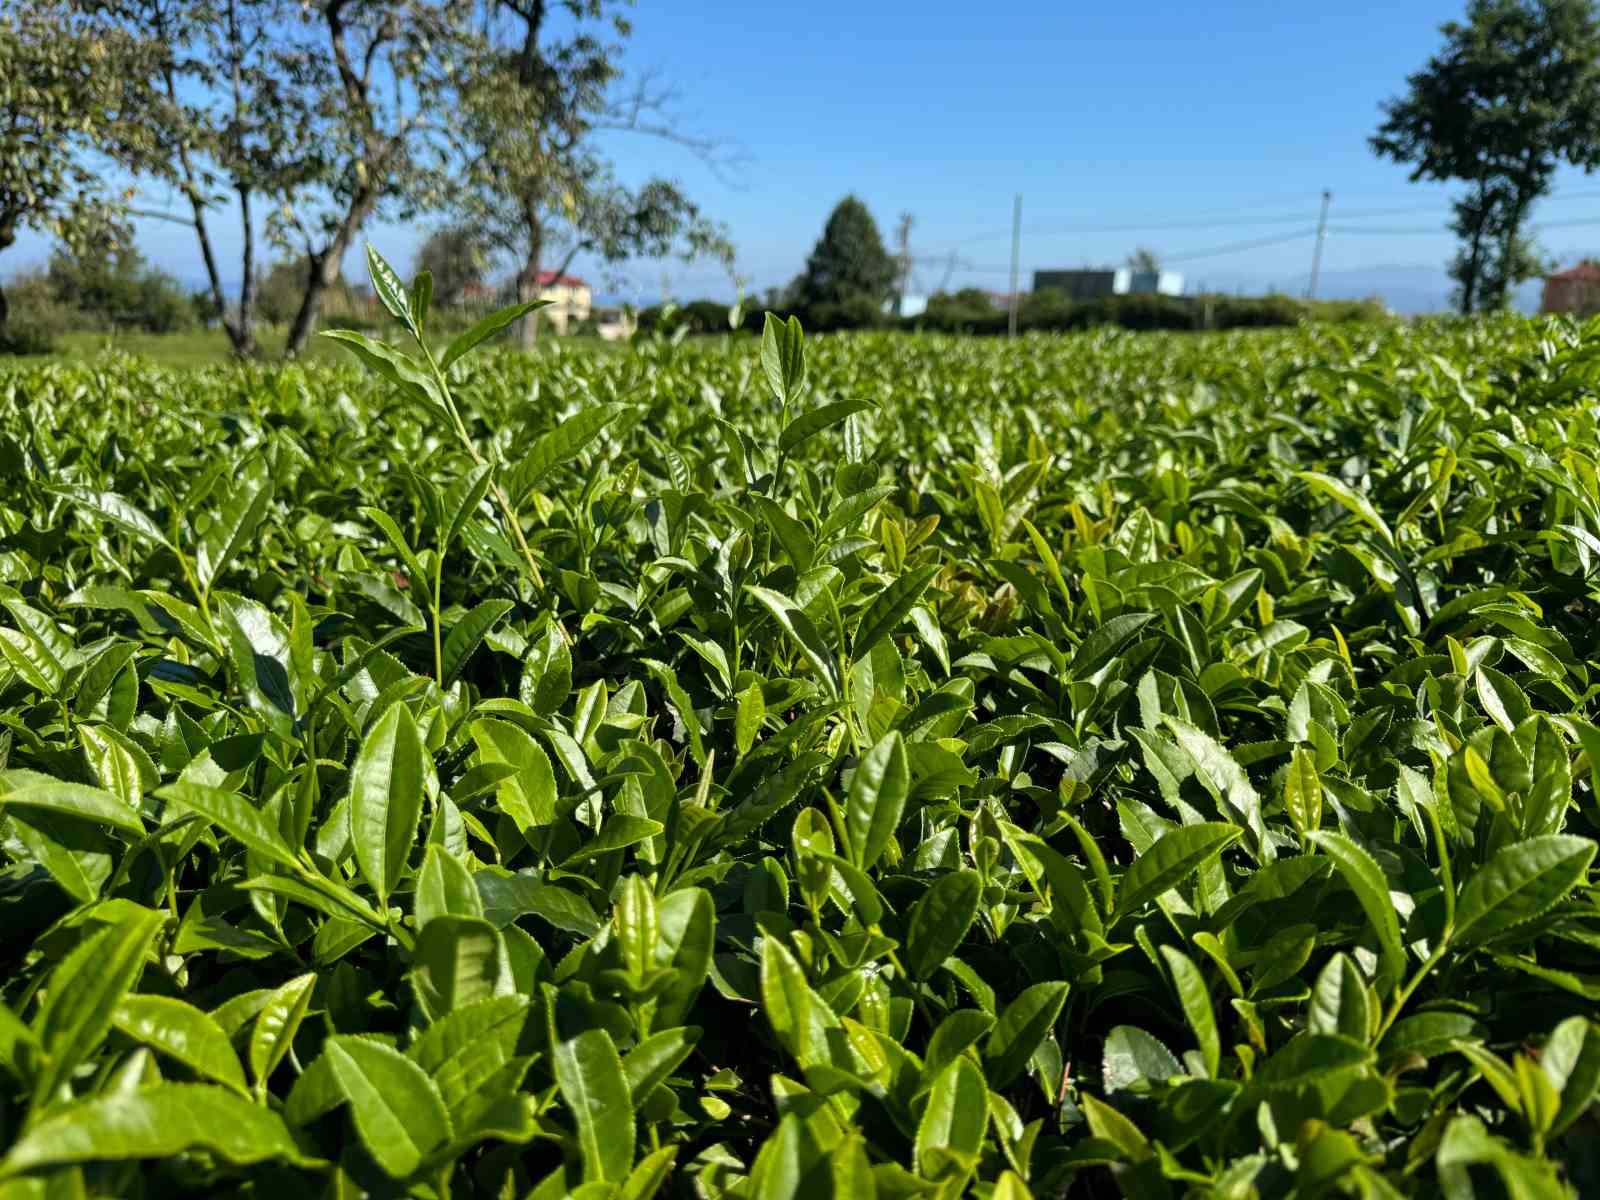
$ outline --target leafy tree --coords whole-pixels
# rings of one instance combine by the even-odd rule
[[[1126,264],[1133,272],[1147,274],[1158,273],[1161,269],[1161,260],[1156,251],[1147,247],[1139,247],[1126,259]]]
[[[62,245],[51,256],[45,276],[54,300],[90,317],[101,326],[135,328],[157,333],[170,332],[193,325],[196,315],[192,302],[176,278],[150,264],[132,243],[108,236],[75,240],[71,245]]]
[[[281,245],[298,247],[311,265],[306,288],[287,334],[286,355],[298,355],[313,332],[324,296],[339,277],[344,257],[369,219],[381,213],[403,221],[441,205],[458,146],[450,131],[459,78],[479,44],[472,0],[321,0],[317,4],[282,0],[283,47],[275,53],[286,76],[308,90],[313,118],[300,137],[324,150],[316,172],[289,189],[283,204],[269,218],[268,231]]]
[[[144,211],[140,215],[173,219],[194,229],[210,290],[236,352],[247,355],[256,349],[254,328],[260,292],[257,228],[264,213],[267,236],[280,250],[311,263],[288,333],[287,354],[302,351],[347,253],[367,221],[379,212],[406,220],[438,204],[453,148],[447,132],[454,82],[478,39],[471,0],[72,0],[73,4],[116,21],[128,36],[161,45],[165,52],[144,65],[144,84],[162,99],[149,125],[159,153],[140,155],[123,165],[180,196],[183,213]],[[214,230],[226,207],[235,208],[240,248],[238,303],[228,303]]]
[[[437,231],[429,236],[417,253],[415,272],[428,271],[432,277],[433,297],[439,304],[449,304],[458,300],[469,285],[480,283],[489,265],[490,257],[486,240],[480,232],[465,226],[457,226]]]
[[[218,315],[236,354],[254,354],[259,286],[257,232],[259,208],[281,209],[298,189],[323,183],[331,169],[330,144],[312,135],[318,103],[325,101],[326,82],[302,60],[304,52],[291,37],[297,17],[284,0],[75,0],[119,21],[129,36],[161,49],[146,60],[146,87],[158,100],[151,107],[149,130],[154,147],[122,164],[181,197],[184,212],[139,209],[139,215],[174,221],[192,228],[207,276],[208,308]],[[229,303],[213,230],[225,206],[236,209],[239,247],[237,303]]]
[[[262,275],[258,285],[257,310],[261,318],[273,325],[286,325],[294,319],[305,294],[312,266],[307,259],[303,256],[281,259],[273,262]],[[328,287],[324,295],[324,304],[336,304],[343,309],[353,308],[357,303],[354,290],[340,273]]]
[[[1591,171],[1600,160],[1600,23],[1592,0],[1471,0],[1465,21],[1442,25],[1445,47],[1408,80],[1408,93],[1385,104],[1386,119],[1369,142],[1378,155],[1411,165],[1411,179],[1467,182],[1470,190],[1456,202],[1453,228],[1463,243],[1450,269],[1458,285],[1457,300],[1463,313],[1505,306],[1513,286],[1541,269],[1523,226],[1534,202],[1547,193],[1556,168],[1562,161]]]
[[[547,0],[494,0],[488,41],[462,92],[463,131],[472,151],[455,200],[464,222],[483,233],[496,253],[515,263],[518,300],[537,299],[539,273],[547,257],[555,258],[555,273],[564,273],[579,253],[590,253],[609,263],[636,256],[709,255],[731,263],[732,250],[723,228],[708,219],[675,182],[654,177],[635,189],[622,184],[594,138],[598,132],[625,131],[675,143],[720,170],[727,168],[728,150],[721,142],[688,134],[670,112],[672,94],[646,77],[618,95],[620,46],[601,36],[606,27],[618,38],[628,35],[630,26],[612,0],[570,0],[565,6],[570,25],[553,35]],[[538,328],[536,313],[521,323],[522,344],[531,346]]]
[[[102,236],[117,226],[125,198],[108,194],[90,156],[95,151],[121,146],[131,150],[142,142],[149,97],[140,87],[138,65],[150,48],[53,0],[41,0],[0,10],[0,253],[14,245],[22,229],[30,228],[72,241]],[[0,289],[0,327],[9,313],[4,293]]]
[[[881,313],[882,305],[890,298],[896,277],[896,262],[884,247],[877,225],[864,203],[853,195],[848,195],[835,207],[795,286],[795,300],[808,317],[808,324],[820,328],[859,323],[873,312]]]

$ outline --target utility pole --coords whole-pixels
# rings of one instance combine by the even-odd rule
[[[1018,319],[1019,256],[1020,252],[1020,227],[1022,204],[1022,197],[1020,193],[1015,196],[1013,215],[1012,242],[1010,273],[1010,290],[1008,310],[1008,336],[1013,338],[1017,335]]]
[[[903,315],[905,300],[912,264],[909,237],[914,220],[912,213],[901,213],[897,227],[897,238],[899,253],[897,291],[894,316],[898,318]]]
[[[1322,193],[1322,199],[1319,220],[1316,235],[1310,277],[1306,295],[1307,300],[1315,298],[1318,283],[1323,246],[1325,241],[1327,220],[1331,198],[1331,191],[1326,189]]]

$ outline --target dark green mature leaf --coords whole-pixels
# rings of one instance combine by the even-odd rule
[[[525,1043],[533,1008],[525,995],[502,995],[460,1007],[426,1027],[407,1053],[434,1081],[457,1129],[462,1128],[475,1109],[483,1104],[495,1081],[505,1081],[505,1071],[530,1049]],[[514,1077],[504,1085],[513,1088],[517,1081]]]
[[[1050,1031],[1066,1002],[1068,987],[1067,982],[1046,982],[1032,985],[1024,990],[1002,1011],[985,1047],[985,1057],[989,1063],[986,1074],[990,1086],[997,1089],[1009,1086],[1024,1069],[1039,1044]]]
[[[1334,955],[1318,976],[1307,1015],[1307,1027],[1311,1032],[1340,1035],[1364,1044],[1371,1036],[1374,1020],[1367,984],[1353,961],[1343,953]]]
[[[838,695],[841,685],[839,669],[827,645],[803,610],[782,594],[767,588],[754,585],[746,585],[746,590],[766,608],[829,687],[832,695]]]
[[[1392,982],[1397,982],[1405,960],[1396,913],[1390,898],[1388,883],[1381,869],[1369,853],[1342,833],[1322,831],[1309,834],[1308,838],[1330,858],[1359,903],[1377,938],[1387,974]]]
[[[478,345],[529,313],[554,302],[540,299],[522,302],[501,308],[489,314],[454,338],[440,357],[440,370],[447,369],[453,363]]]
[[[503,939],[495,927],[481,917],[448,914],[435,917],[422,927],[413,952],[412,979],[418,1001],[428,1018],[434,1021],[454,1010],[513,990],[511,968]]]
[[[877,642],[890,635],[909,615],[940,568],[936,565],[926,565],[894,580],[876,596],[858,624],[852,647],[852,657],[858,662],[868,655]]]
[[[177,998],[149,995],[129,995],[123,997],[114,1010],[112,1022],[119,1030],[180,1062],[200,1075],[228,1086],[240,1094],[247,1093],[244,1072],[226,1034],[208,1014]]]
[[[958,1172],[964,1176],[974,1168],[983,1143],[984,1130],[989,1116],[987,1094],[983,1073],[969,1058],[959,1057],[949,1064],[934,1083],[927,1104],[917,1128],[915,1154],[918,1171],[927,1176],[942,1176],[950,1169],[950,1159],[965,1160],[965,1169]]]
[[[711,968],[715,943],[715,907],[710,894],[699,888],[678,888],[659,902],[657,915],[658,933],[655,951],[657,968],[671,968],[672,975],[656,1000],[656,1025],[661,1026],[682,1025],[691,1012],[696,998],[707,980]]]
[[[352,846],[363,877],[376,893],[380,907],[384,906],[406,867],[421,815],[425,782],[425,758],[415,721],[404,700],[394,701],[368,732],[351,769],[350,812]]]
[[[1203,823],[1174,829],[1162,836],[1149,850],[1135,858],[1119,884],[1113,921],[1134,912],[1185,880],[1210,859],[1240,837],[1243,831],[1236,826],[1220,823]]]
[[[851,415],[871,408],[872,404],[861,400],[840,400],[817,406],[793,418],[783,429],[779,438],[779,449],[788,455],[820,432],[843,421]]]
[[[415,892],[414,913],[418,926],[423,927],[436,917],[444,915],[483,916],[482,901],[472,875],[461,858],[438,845],[429,845],[426,851],[423,867],[419,873]]]
[[[584,408],[539,438],[527,454],[513,469],[507,481],[507,490],[514,502],[520,502],[558,467],[573,460],[629,407],[621,403],[606,403]]]
[[[352,330],[335,329],[321,331],[320,336],[338,342],[346,347],[368,368],[394,384],[415,401],[433,410],[442,410],[445,406],[437,384],[416,360],[396,349]]]
[[[628,1083],[632,1106],[637,1109],[654,1088],[664,1082],[692,1053],[701,1034],[701,1029],[680,1027],[663,1030],[645,1039],[632,1048],[621,1062]]]
[[[1324,473],[1311,471],[1300,471],[1295,474],[1318,492],[1341,505],[1381,535],[1386,542],[1394,543],[1393,533],[1367,497],[1343,482]]]
[[[1161,952],[1172,978],[1173,985],[1191,1031],[1195,1037],[1208,1074],[1217,1077],[1221,1059],[1221,1041],[1209,989],[1199,968],[1190,957],[1174,947],[1162,946]]]
[[[148,515],[125,498],[113,492],[97,492],[87,488],[72,486],[60,486],[51,490],[71,500],[81,508],[96,515],[137,538],[162,546],[171,547],[168,538]]]
[[[800,963],[780,941],[770,938],[763,941],[760,980],[762,1008],[779,1042],[802,1067],[828,1060],[828,1032],[840,1028],[838,1019],[824,999],[810,987]]]
[[[1596,843],[1587,838],[1565,835],[1544,835],[1506,846],[1464,883],[1456,908],[1455,939],[1463,945],[1481,945],[1548,911],[1583,879],[1596,852]]]
[[[451,628],[443,646],[442,664],[444,669],[442,683],[449,685],[459,677],[473,654],[489,633],[515,606],[510,600],[491,600],[479,604],[466,614]]]
[[[1181,1065],[1166,1045],[1147,1031],[1134,1026],[1120,1025],[1112,1029],[1106,1040],[1102,1060],[1102,1083],[1108,1094],[1126,1090],[1160,1085],[1183,1073]]]
[[[1193,762],[1196,776],[1217,801],[1226,816],[1250,831],[1252,844],[1263,863],[1274,859],[1270,840],[1266,837],[1260,798],[1243,769],[1221,744],[1202,730],[1176,717],[1168,717],[1167,722],[1178,744]]]
[[[908,914],[904,958],[906,969],[917,979],[929,979],[963,941],[976,916],[982,888],[980,877],[974,871],[962,870],[940,876],[915,903]]]
[[[194,811],[221,828],[247,848],[271,862],[293,869],[299,864],[296,854],[266,817],[243,796],[223,789],[181,780],[160,788],[155,795],[170,802],[180,810]]]
[[[0,772],[0,811],[10,808],[38,811],[106,825],[142,836],[146,830],[137,810],[106,790],[56,779],[30,770],[13,769]]]
[[[255,534],[265,515],[274,493],[273,480],[266,467],[257,460],[240,472],[229,487],[220,511],[207,528],[196,555],[196,572],[201,588],[208,591]]]
[[[248,1054],[251,1073],[256,1083],[258,1095],[264,1093],[269,1077],[291,1050],[294,1038],[310,1009],[316,978],[311,972],[291,979],[270,993],[257,1016],[249,1039]]]
[[[501,873],[483,869],[474,874],[485,917],[498,929],[524,914],[536,915],[556,928],[590,938],[604,926],[591,906],[579,895],[567,889],[526,875]]]
[[[892,839],[904,809],[910,785],[910,777],[904,742],[898,731],[892,731],[868,751],[858,763],[846,799],[846,823],[852,859],[859,867],[870,869],[875,865]]]
[[[1266,1089],[1280,1089],[1298,1087],[1368,1063],[1372,1060],[1372,1051],[1361,1043],[1335,1034],[1305,1033],[1296,1037],[1261,1064],[1253,1077],[1256,1086]]]

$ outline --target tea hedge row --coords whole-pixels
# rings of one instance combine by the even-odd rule
[[[1592,888],[1600,479],[1595,460],[1600,330],[1522,322],[1173,339],[1111,333],[999,343],[869,336],[812,341],[774,321],[759,349],[652,340],[633,354],[581,360],[470,356],[477,329],[442,350],[426,333],[427,282],[405,287],[374,257],[377,292],[417,338],[406,351],[342,333],[362,367],[166,371],[129,361],[0,373],[0,956],[0,1196],[497,1196],[1564,1196],[1600,1188],[1593,1104],[1600,1079],[1600,915]]]

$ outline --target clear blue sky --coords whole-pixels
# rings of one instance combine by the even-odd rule
[[[1438,24],[1462,13],[1464,0],[1354,0],[1337,6],[1266,0],[1100,4],[1041,0],[986,5],[878,0],[813,0],[797,5],[705,0],[639,0],[627,63],[677,84],[691,129],[737,141],[748,159],[731,186],[678,148],[623,134],[608,140],[624,179],[669,173],[732,229],[742,274],[757,291],[796,274],[835,201],[852,190],[866,200],[888,238],[901,211],[914,214],[913,250],[940,263],[919,264],[916,278],[926,291],[941,282],[951,250],[964,261],[951,282],[1005,289],[1012,197],[1023,194],[1023,283],[1034,268],[1117,262],[1139,244],[1172,259],[1240,242],[1305,233],[1314,226],[1322,188],[1335,193],[1323,264],[1323,295],[1383,294],[1402,309],[1441,307],[1447,300],[1448,188],[1408,183],[1404,169],[1375,159],[1366,146],[1380,107],[1439,45]],[[1313,243],[1304,237],[1283,244],[1171,263],[1194,287],[1303,290]],[[1567,261],[1600,244],[1600,179],[1565,171],[1535,222],[1595,221],[1544,230],[1543,249]],[[726,275],[706,264],[627,264],[617,290],[629,300],[732,294]],[[197,255],[182,229],[141,226],[141,243],[152,258],[189,280],[199,276]],[[422,231],[376,225],[373,240],[406,262]],[[8,269],[45,252],[36,240],[8,258]],[[1219,222],[1211,227],[1172,228],[1182,222]]]

